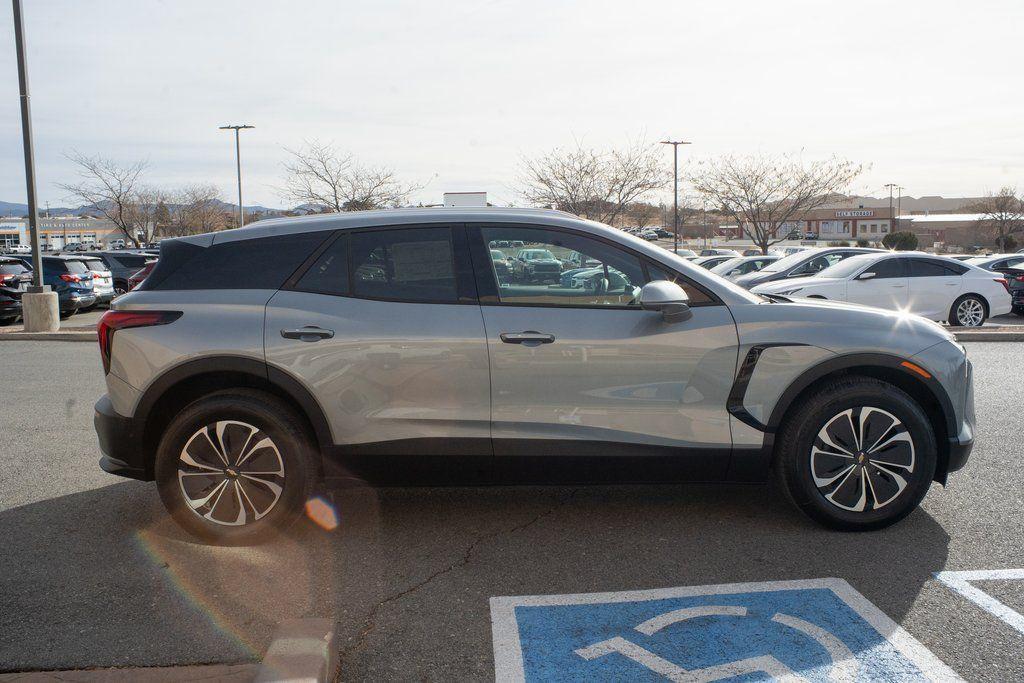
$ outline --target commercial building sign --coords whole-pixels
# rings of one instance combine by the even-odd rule
[[[836,218],[850,218],[873,217],[874,213],[873,210],[836,210]]]

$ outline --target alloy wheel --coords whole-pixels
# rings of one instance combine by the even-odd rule
[[[244,422],[229,420],[223,420],[201,427],[188,439],[179,456],[177,476],[180,488],[188,506],[196,515],[214,523],[230,526],[241,526],[260,519],[269,513],[277,503],[283,491],[285,474],[283,460],[277,447],[269,436],[259,428]]]
[[[984,317],[984,308],[981,302],[976,299],[969,298],[964,300],[957,306],[956,315],[958,325],[966,327],[975,327],[982,324]]]
[[[844,410],[827,421],[817,434],[810,452],[810,466],[814,483],[821,495],[834,506],[851,512],[863,512],[882,508],[897,498],[907,487],[915,466],[914,442],[907,428],[896,416],[880,408],[864,406]]]

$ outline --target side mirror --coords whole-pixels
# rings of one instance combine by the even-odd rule
[[[877,273],[868,271],[861,274],[857,276],[856,280],[868,280],[874,278]]]
[[[660,311],[665,323],[679,323],[690,319],[693,315],[688,303],[688,297],[684,289],[677,284],[664,280],[658,280],[644,285],[640,292],[640,305],[643,310]]]

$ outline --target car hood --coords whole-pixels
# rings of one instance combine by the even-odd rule
[[[560,266],[562,262],[556,259],[540,258],[535,259],[527,259],[525,263],[532,264],[555,264]]]
[[[750,288],[759,284],[771,281],[776,277],[780,276],[780,273],[772,272],[766,272],[762,270],[748,273],[736,277],[733,282],[743,287]]]
[[[742,344],[812,345],[838,353],[885,353],[907,358],[937,343],[955,341],[955,337],[939,324],[917,315],[838,301],[796,298],[786,302],[736,306],[731,309],[737,322]]]

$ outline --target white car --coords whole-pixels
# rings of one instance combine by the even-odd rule
[[[742,275],[753,272],[757,272],[783,257],[779,254],[768,254],[733,258],[718,265],[711,268],[711,272],[726,278],[726,279],[733,280]]]
[[[760,294],[774,294],[788,297],[836,300],[913,313],[937,321],[948,321],[951,325],[974,327],[982,325],[986,318],[1011,312],[1011,300],[1006,280],[989,271],[949,258],[918,252],[872,253],[851,257],[810,277],[781,280],[756,286],[750,291]]]

